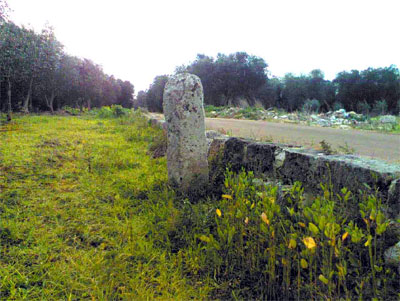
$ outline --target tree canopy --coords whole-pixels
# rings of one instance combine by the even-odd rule
[[[334,80],[326,80],[323,71],[319,69],[314,69],[308,74],[295,75],[289,72],[282,78],[268,77],[267,63],[262,58],[250,55],[244,52],[238,52],[229,55],[218,54],[216,58],[202,54],[198,54],[195,60],[190,64],[177,67],[175,72],[189,72],[199,76],[203,84],[205,104],[220,106],[262,105],[266,108],[276,107],[291,111],[299,110],[328,111],[342,108],[366,114],[375,113],[400,113],[400,78],[399,69],[394,65],[382,68],[370,68],[361,71],[357,70],[339,72]],[[135,106],[144,106],[153,111],[162,111],[162,91],[168,76],[157,76],[147,91],[140,91]]]
[[[38,33],[31,29],[22,26],[18,26],[11,21],[6,20],[7,7],[4,0],[0,0],[0,110],[9,112],[14,111],[21,111],[25,112],[47,110],[53,111],[64,106],[86,108],[117,104],[130,108],[133,104],[134,87],[130,82],[115,78],[104,73],[101,66],[88,59],[75,57],[66,53],[63,46],[57,39],[52,28],[48,27]]]

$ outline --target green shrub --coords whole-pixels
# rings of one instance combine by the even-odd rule
[[[302,300],[319,298],[338,299],[353,299],[357,296],[369,298],[394,298],[397,293],[395,272],[384,266],[382,255],[382,242],[388,222],[384,214],[384,207],[374,195],[364,195],[357,200],[347,189],[342,189],[340,194],[334,196],[329,186],[321,186],[323,194],[308,200],[300,183],[296,183],[280,195],[277,186],[262,184],[254,178],[254,174],[242,172],[236,175],[228,170],[225,181],[225,191],[220,200],[215,203],[211,225],[202,229],[197,235],[198,245],[192,245],[189,254],[197,258],[197,264],[206,264],[193,270],[197,273],[201,271],[217,280],[217,288],[214,295],[222,299],[235,297],[249,299],[298,299]],[[351,216],[351,209],[356,202],[360,203],[358,216]],[[187,260],[192,267],[194,259]]]
[[[112,105],[111,107],[107,106],[105,106],[91,110],[90,113],[91,113],[100,118],[118,118],[122,117],[127,116],[131,113],[130,109],[123,108],[122,106],[118,105]]]
[[[69,114],[75,116],[80,114],[81,113],[80,109],[76,108],[74,108],[67,106],[65,106],[61,109],[63,110]]]
[[[129,109],[124,108],[120,105],[112,105],[111,108],[111,112],[112,110],[113,117],[117,117],[117,118],[129,115],[130,111]]]
[[[94,110],[99,118],[111,118],[113,116],[113,112],[111,108],[108,106],[104,106],[99,109],[95,110]]]

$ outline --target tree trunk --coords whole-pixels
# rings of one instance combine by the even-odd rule
[[[87,107],[90,112],[91,109],[91,100],[92,99],[88,98],[87,103]]]
[[[49,108],[50,109],[52,114],[54,114],[54,106],[53,106],[54,104],[55,94],[53,90],[50,96],[50,97],[49,99],[46,95],[45,97],[46,103]]]
[[[32,92],[33,78],[33,76],[30,81],[28,92],[23,104],[23,108],[22,109],[24,113],[29,113],[29,105],[31,97]]]
[[[11,81],[9,77],[8,78],[8,91],[7,89],[8,102],[7,119],[9,121],[11,121],[12,117],[12,111],[11,94]]]
[[[328,112],[329,111],[332,111],[332,108],[331,107],[326,100],[323,100],[323,101],[327,107]]]

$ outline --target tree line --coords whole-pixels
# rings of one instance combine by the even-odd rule
[[[276,107],[290,112],[298,110],[325,111],[336,110],[340,108],[366,114],[374,113],[379,114],[391,113],[400,114],[400,76],[399,69],[393,65],[382,68],[369,68],[362,71],[355,70],[339,72],[333,81],[324,79],[324,74],[320,69],[313,70],[308,74],[296,75],[289,73],[282,78],[268,76],[268,65],[262,58],[250,55],[244,52],[238,52],[230,55],[220,54],[215,58],[201,54],[190,64],[177,67],[175,72],[189,72],[199,76],[203,84],[205,104],[217,106],[257,105],[265,108]],[[146,91],[140,91],[134,105],[145,107],[152,111],[162,112],[162,100],[163,90],[168,78],[166,75],[157,76]]]
[[[88,59],[75,57],[66,53],[63,46],[56,38],[52,28],[48,26],[39,33],[23,26],[18,26],[7,18],[5,1],[0,0],[0,110],[9,114],[13,111],[34,112],[48,110],[52,112],[65,106],[75,107],[82,109],[116,104],[126,107],[131,107],[133,103],[134,86],[128,81],[124,81],[104,73],[101,66]]]

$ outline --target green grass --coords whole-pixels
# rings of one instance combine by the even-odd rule
[[[146,121],[138,115],[132,118],[112,119],[43,116],[21,117],[0,128],[0,299],[40,299],[44,300],[111,299],[177,299],[205,298],[209,288],[203,284],[192,283],[183,276],[176,256],[152,239],[152,232],[159,212],[154,214],[155,210],[163,211],[175,196],[166,187],[167,174],[165,158],[151,159],[147,154],[149,143],[160,134],[160,130],[148,126]]]

